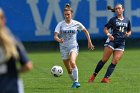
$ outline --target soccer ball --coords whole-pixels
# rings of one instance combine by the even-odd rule
[[[51,73],[54,77],[58,77],[62,76],[63,72],[63,70],[61,66],[53,66],[51,69]]]

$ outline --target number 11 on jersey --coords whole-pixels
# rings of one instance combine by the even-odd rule
[[[122,32],[124,32],[124,27],[120,27],[119,31]]]

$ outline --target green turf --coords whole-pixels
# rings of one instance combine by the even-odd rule
[[[33,61],[34,65],[34,69],[29,73],[24,74],[21,76],[24,81],[25,93],[140,93],[140,50],[126,50],[121,60],[118,64],[114,72],[111,77],[111,82],[107,84],[104,84],[100,83],[100,81],[104,75],[109,64],[110,64],[111,60],[111,58],[108,62],[100,72],[96,79],[95,79],[94,83],[90,84],[87,83],[88,79],[96,65],[99,60],[101,59],[102,55],[102,50],[100,51],[80,51],[77,61],[77,63],[79,70],[79,82],[81,83],[81,87],[77,89],[72,89],[71,87],[72,83],[68,76],[68,75],[64,66],[61,60],[60,52],[56,52],[30,53],[29,54],[30,59]],[[55,65],[59,65],[63,67],[64,71],[64,73],[62,77],[56,78],[51,75],[50,72],[51,67]]]

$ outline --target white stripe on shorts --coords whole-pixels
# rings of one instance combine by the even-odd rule
[[[116,48],[117,49],[113,49],[115,50],[124,51],[124,49]]]
[[[18,80],[18,92],[20,93],[24,93],[23,81],[19,79]]]

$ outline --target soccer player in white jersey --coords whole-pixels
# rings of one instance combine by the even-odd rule
[[[60,50],[62,58],[62,59],[67,70],[70,77],[73,81],[73,83],[72,88],[76,88],[80,87],[80,83],[78,81],[78,69],[76,64],[76,60],[78,53],[79,48],[78,45],[77,40],[77,36],[78,30],[82,30],[85,34],[87,38],[88,42],[88,47],[89,49],[93,49],[95,47],[92,44],[89,33],[83,25],[79,22],[72,19],[73,11],[70,6],[70,4],[66,4],[65,8],[64,9],[64,14],[65,20],[62,21],[58,23],[58,24],[55,29],[54,39],[58,42],[60,43]]]

